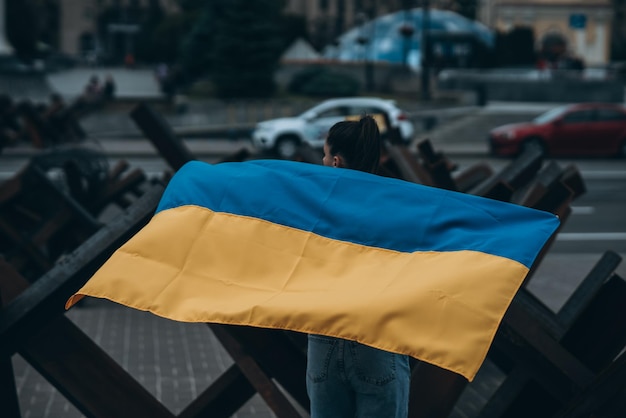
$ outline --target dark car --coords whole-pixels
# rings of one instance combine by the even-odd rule
[[[610,103],[581,103],[560,106],[550,110],[536,118],[531,122],[503,125],[490,131],[488,140],[491,154],[501,156],[515,156],[530,146],[539,146],[545,155],[558,156],[617,156],[626,157],[626,109],[623,105]]]

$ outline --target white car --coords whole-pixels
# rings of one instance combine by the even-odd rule
[[[257,124],[252,134],[253,143],[257,149],[274,151],[279,157],[288,159],[295,155],[300,144],[305,142],[314,148],[322,148],[328,131],[332,125],[342,120],[353,119],[365,114],[372,115],[377,119],[382,132],[386,131],[385,120],[394,128],[398,128],[403,141],[408,142],[413,139],[414,129],[413,123],[409,120],[405,112],[398,108],[395,101],[377,98],[352,97],[348,98],[339,98],[327,100],[306,111],[298,116],[264,121]]]

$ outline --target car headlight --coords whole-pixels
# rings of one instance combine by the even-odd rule
[[[507,139],[510,140],[511,140],[515,139],[516,135],[515,131],[506,131],[503,136]]]
[[[511,140],[515,139],[516,135],[515,131],[511,131],[496,132],[494,136],[499,138],[507,140]]]

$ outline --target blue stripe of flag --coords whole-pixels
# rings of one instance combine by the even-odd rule
[[[314,233],[332,239],[403,252],[473,250],[504,257],[520,262],[529,268],[544,244],[559,225],[558,218],[552,214],[517,205],[383,177],[347,169],[339,169],[304,163],[278,160],[257,160],[253,161],[212,165],[198,161],[188,163],[178,171],[169,183],[156,212],[186,205],[197,205],[216,211],[256,218]]]

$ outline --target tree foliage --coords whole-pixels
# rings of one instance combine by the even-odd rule
[[[171,63],[176,61],[180,55],[182,48],[181,41],[188,32],[190,25],[195,19],[187,13],[180,13],[167,16],[147,15],[143,20],[141,24],[141,30],[138,35],[136,41],[137,59],[145,62],[156,63],[160,62]]]
[[[213,31],[213,16],[210,4],[206,2],[196,8],[192,8],[188,5],[187,13],[195,17],[190,29],[183,38],[180,53],[178,57],[182,67],[191,78],[197,78],[207,74],[212,65]]]
[[[296,39],[301,38],[310,42],[310,38],[307,29],[307,23],[305,17],[303,16],[291,14],[286,14],[282,16],[281,29],[281,38],[283,42],[282,48],[285,49],[291,45]]]
[[[182,11],[189,13],[195,13],[199,11],[204,7],[207,2],[206,0],[178,0],[178,5]]]
[[[477,12],[478,2],[477,0],[456,0],[456,5],[455,9],[461,15],[473,20],[476,19]]]
[[[163,45],[157,45],[154,41],[159,41],[163,39],[163,34],[157,33],[157,29],[165,19],[165,14],[158,2],[150,1],[149,5],[147,10],[140,19],[139,23],[141,28],[135,39],[136,58],[141,61],[153,62],[158,58],[159,52],[163,49]]]
[[[39,39],[39,28],[41,24],[40,17],[37,12],[37,0],[6,0],[5,6],[6,35],[9,42],[14,48],[16,56],[25,61],[30,61],[37,56],[37,43]]]
[[[349,75],[336,72],[328,69],[322,66],[316,66],[307,68],[295,74],[288,85],[288,91],[295,94],[317,97],[348,96],[353,96],[358,94],[361,87],[359,81]]]
[[[284,47],[284,38],[282,37],[284,1],[272,0],[214,0],[205,3],[202,13],[184,44],[182,61],[187,72],[192,75],[208,74],[219,97],[268,97],[275,91],[274,73],[278,65],[279,56]]]
[[[518,26],[506,32],[497,32],[496,37],[495,56],[497,57],[496,64],[503,67],[512,66],[533,66],[536,62],[535,41],[533,28],[526,26]]]

